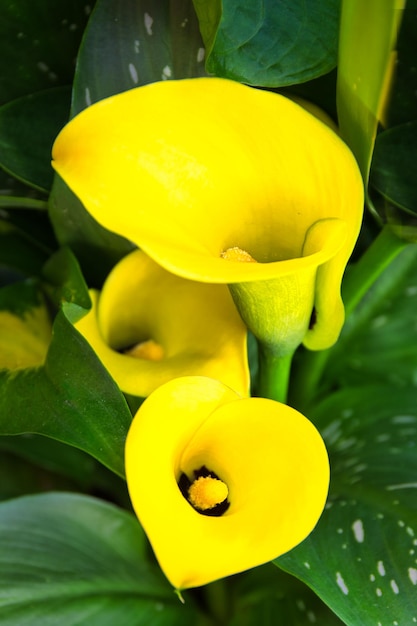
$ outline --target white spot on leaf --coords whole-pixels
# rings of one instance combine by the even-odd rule
[[[382,561],[378,561],[377,566],[378,574],[379,572],[380,576],[385,576],[385,569],[384,565]]]
[[[362,520],[356,520],[352,525],[352,529],[355,539],[358,543],[363,543],[364,539],[364,530]]]
[[[392,589],[395,594],[399,594],[399,588],[395,580],[391,580],[390,583]]]
[[[162,79],[165,80],[171,78],[172,74],[172,70],[171,69],[168,65],[164,67],[162,71]]]
[[[336,582],[339,587],[344,594],[348,596],[349,590],[343,579],[340,572],[337,572],[336,575]]]
[[[135,85],[136,84],[138,83],[138,74],[136,68],[133,63],[129,63],[128,69],[131,78]]]
[[[409,578],[413,585],[417,585],[417,569],[415,568],[409,568],[408,571]]]
[[[147,34],[150,36],[153,34],[152,28],[153,22],[153,18],[147,13],[145,13],[144,16],[144,23]]]

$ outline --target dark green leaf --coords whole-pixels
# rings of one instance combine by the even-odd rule
[[[348,318],[339,340],[330,352],[323,379],[328,388],[383,381],[400,386],[415,385],[417,380],[417,328],[415,323],[417,306],[417,245],[408,245],[390,265],[372,287],[356,309]]]
[[[44,367],[21,370],[11,374],[6,371],[0,372],[0,434],[36,433],[45,435],[81,449],[90,454],[119,475],[124,475],[124,442],[132,417],[120,391],[86,342],[73,327],[61,311],[55,320],[52,339]]]
[[[0,450],[12,453],[17,457],[26,461],[39,468],[52,474],[69,478],[79,488],[86,488],[91,485],[94,471],[96,464],[92,458],[79,450],[52,439],[31,434],[27,435],[0,437]],[[45,490],[45,486],[50,487],[51,478],[48,482],[43,484],[43,490],[39,484],[38,491]],[[21,491],[18,496],[29,491]]]
[[[92,103],[125,90],[159,80],[200,76],[204,74],[204,50],[196,17],[191,0],[174,0],[159,2],[152,0],[99,0],[92,15],[80,50],[74,84],[73,105],[73,115]]]
[[[62,87],[44,91],[15,100],[5,105],[0,108],[0,165],[11,174],[22,181],[41,190],[49,190],[52,184],[53,172],[51,165],[51,151],[53,142],[59,131],[68,119],[70,104],[70,88]]]
[[[55,86],[72,84],[76,54],[92,2],[88,4],[83,0],[38,0],[31,2],[24,0],[14,0],[1,3],[0,14],[0,38],[1,44],[0,67],[0,101],[3,103],[28,94]]]
[[[45,250],[34,244],[30,240],[27,236],[12,225],[4,221],[0,220],[0,266],[5,266],[12,268],[29,276],[35,276],[40,274],[43,265],[48,257]]]
[[[174,593],[157,568],[146,563],[144,559],[145,539],[137,520],[129,514],[101,501],[77,495],[59,493],[25,497],[0,504],[0,609],[2,626],[42,626],[53,625],[78,626],[83,623],[92,626],[193,626],[197,623],[197,615],[191,604],[181,605]]]
[[[48,283],[45,287],[51,299],[56,307],[62,306],[67,318],[74,323],[82,317],[91,306],[91,302],[86,284],[77,260],[68,248],[62,248],[50,258],[43,268],[43,273],[44,277]]]
[[[131,243],[100,226],[89,214],[75,195],[70,191],[61,178],[56,175],[49,200],[49,214],[57,238],[62,246],[69,246],[79,261],[86,279],[90,286],[100,287],[113,266],[134,247]]]
[[[232,579],[232,593],[236,599],[233,609],[233,618],[227,622],[228,626],[257,626],[261,625],[286,626],[306,626],[306,624],[316,624],[320,626],[342,626],[343,623],[335,615],[310,589],[296,578],[274,568],[271,563],[240,575]]]
[[[398,38],[396,65],[392,93],[390,97],[389,108],[387,114],[387,122],[388,126],[393,126],[417,119],[417,69],[416,65],[417,53],[417,39],[415,35],[417,24],[417,5],[415,0],[408,0],[404,11],[400,30]]]
[[[372,164],[370,181],[371,185],[389,202],[417,216],[417,121],[412,121],[387,130],[377,136]]]
[[[0,485],[0,501],[2,501],[21,496],[23,494],[29,494],[61,489],[66,491],[70,491],[79,488],[79,484],[61,476],[52,475],[47,471],[16,455],[3,446],[3,440],[14,439],[6,437],[0,439],[0,474],[2,478]]]
[[[302,0],[269,0],[265,1],[241,0],[217,0],[209,6],[202,0],[195,0],[195,5],[201,24],[201,28],[209,53],[207,63],[208,71],[218,76],[223,76],[246,83],[262,86],[281,86],[308,81],[330,71],[336,64],[340,0],[324,0],[308,3]]]
[[[332,471],[331,489],[328,505],[315,531],[297,548],[277,560],[276,564],[306,582],[335,612],[349,626],[361,624],[412,624],[417,622],[416,588],[417,584],[417,450],[416,446],[417,422],[416,387],[400,389],[385,385],[345,389],[329,397],[313,410],[309,415],[321,430],[328,447]]]
[[[89,306],[89,297],[77,263],[68,250],[61,250],[47,263],[44,276],[51,281],[51,293],[55,298],[55,304],[62,303],[62,309],[55,319],[52,336],[44,364],[39,363],[38,367],[0,371],[0,434],[35,433],[45,435],[79,448],[92,456],[116,473],[124,476],[124,441],[132,417],[123,396],[84,338],[76,331],[69,320],[76,321]],[[4,299],[3,308],[20,314],[20,306],[25,313],[29,305],[21,296],[18,285],[0,291]],[[19,297],[12,296],[17,289]]]

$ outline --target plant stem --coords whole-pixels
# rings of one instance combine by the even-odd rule
[[[230,590],[228,587],[228,579],[220,579],[209,584],[204,587],[204,591],[209,610],[217,625],[225,625],[230,621],[231,603]]]
[[[263,397],[286,403],[288,388],[290,371],[293,354],[292,352],[284,356],[278,356],[269,350],[265,345],[259,344],[259,349],[258,358],[259,362],[257,395]]]
[[[47,202],[42,200],[31,198],[24,197],[4,196],[0,196],[0,207],[13,208],[22,208],[28,209],[41,210],[46,211],[47,207]]]

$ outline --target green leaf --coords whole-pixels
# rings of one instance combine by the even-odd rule
[[[92,626],[143,626],[150,624],[154,626],[190,626],[197,623],[197,615],[191,603],[181,605],[173,591],[155,566],[148,565],[144,560],[145,544],[144,536],[136,519],[131,515],[111,505],[92,498],[62,493],[30,496],[0,504],[0,610],[3,626],[62,624],[66,626],[78,626],[83,623]]]
[[[328,388],[384,381],[400,387],[417,384],[417,328],[415,323],[417,300],[417,245],[408,245],[390,265],[379,278],[347,320],[339,340],[329,353],[323,380]]]
[[[417,121],[413,121],[388,129],[377,136],[373,158],[370,179],[370,184],[388,201],[415,216],[417,215],[417,189],[416,185],[417,175]]]
[[[61,306],[66,316],[72,323],[76,323],[91,307],[91,301],[85,281],[80,269],[78,262],[69,249],[64,247],[62,248],[50,258],[43,268],[43,274],[48,283],[45,287],[51,300],[57,308]]]
[[[90,454],[117,474],[124,476],[124,442],[132,417],[120,391],[87,343],[73,327],[61,311],[55,319],[52,338],[44,367],[22,370],[12,375],[6,371],[0,372],[0,434],[36,433],[45,435],[81,449]]]
[[[11,372],[7,370],[0,371],[0,434],[6,435],[10,434],[35,433],[48,436],[83,450],[120,476],[124,476],[124,442],[131,420],[131,414],[121,392],[84,338],[76,331],[71,322],[78,319],[90,302],[78,265],[68,250],[60,250],[50,261],[45,270],[46,276],[52,281],[51,294],[59,301],[63,301],[62,309],[55,318],[52,336],[44,364]],[[22,301],[17,298],[5,298],[4,308],[9,310],[22,305]]]
[[[25,183],[41,190],[49,190],[52,184],[53,172],[51,165],[51,151],[53,142],[59,131],[68,119],[70,104],[70,89],[62,87],[44,91],[18,99],[0,107],[0,166],[11,174]]]
[[[23,232],[7,222],[0,220],[0,265],[12,268],[29,276],[35,276],[40,274],[43,266],[47,258],[47,253],[42,247],[36,244]]]
[[[195,7],[200,20],[202,33],[208,50],[207,69],[211,73],[254,85],[265,86],[282,86],[304,82],[329,72],[336,64],[340,0],[324,0],[308,3],[302,0],[263,1],[259,0],[226,0],[210,3],[210,7],[202,0],[195,0]]]
[[[105,229],[96,222],[85,209],[77,197],[73,194],[60,177],[56,175],[54,179],[52,190],[49,199],[48,210],[50,219],[56,236],[61,246],[69,246],[76,256],[81,266],[86,279],[90,286],[101,287],[104,280],[114,265],[134,248],[133,244],[126,240]]]
[[[31,464],[32,470],[34,466],[41,469],[44,475],[47,471],[50,476],[54,474],[69,479],[80,488],[86,489],[92,485],[92,478],[97,464],[91,457],[77,449],[50,438],[29,434],[17,436],[6,436],[0,437],[0,450],[5,451]],[[39,484],[37,491],[45,491],[45,484]],[[14,495],[30,492],[26,490]]]
[[[343,138],[351,148],[357,159],[365,182],[367,184],[371,160],[378,123],[382,118],[389,93],[389,85],[395,59],[393,51],[405,1],[392,2],[392,0],[345,0],[342,4],[340,31],[337,93],[337,104],[340,130]]]
[[[416,447],[417,415],[415,386],[401,389],[384,385],[355,388],[351,387],[329,396],[308,415],[319,426],[328,447],[332,471],[331,489],[327,507],[316,529],[301,545],[286,555],[276,560],[276,564],[308,584],[348,626],[363,624],[412,624],[417,622],[416,594],[417,578],[417,451]]]
[[[294,577],[276,569],[271,563],[249,571],[232,579],[232,593],[236,599],[233,609],[233,618],[227,622],[228,626],[257,626],[261,625],[288,626],[306,626],[306,624],[316,624],[320,626],[340,626],[344,625],[337,617],[309,588]]]
[[[417,5],[416,0],[407,0],[401,23],[397,44],[397,55],[393,87],[387,115],[387,126],[389,127],[405,123],[417,119],[417,101],[416,97],[417,87],[417,75],[415,63],[417,56],[417,39],[415,36],[415,29],[417,17]]]
[[[1,103],[32,93],[57,86],[71,84],[74,71],[74,62],[89,11],[89,5],[82,0],[38,0],[31,2],[24,0],[13,0],[13,2],[1,2],[0,29],[1,52],[0,59],[0,99]]]
[[[204,75],[204,50],[194,9],[191,0],[174,0],[159,2],[152,0],[98,0],[96,7],[90,19],[80,50],[74,84],[72,115],[74,115],[90,104],[111,95],[145,84],[166,79],[193,77]]]

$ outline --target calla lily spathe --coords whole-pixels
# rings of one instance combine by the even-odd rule
[[[329,462],[322,438],[312,423],[294,409],[269,399],[259,398],[242,398],[220,382],[205,377],[187,377],[174,380],[162,386],[147,398],[134,418],[126,440],[125,459],[127,483],[133,507],[152,545],[161,567],[171,584],[178,589],[199,586],[265,563],[292,549],[309,535],[315,526],[324,508],[329,484]],[[219,515],[207,514],[219,505]]]
[[[145,397],[160,385],[176,377],[192,374],[215,376],[243,395],[247,395],[249,388],[249,374],[246,349],[246,329],[239,316],[226,286],[222,285],[209,285],[183,279],[168,272],[151,260],[143,251],[135,250],[120,261],[108,276],[101,293],[91,289],[90,294],[93,305],[91,311],[76,324],[76,328],[84,335],[100,359],[123,391],[136,396]]]
[[[239,310],[249,327],[262,342],[273,345],[285,341],[283,351],[293,350],[302,340],[311,350],[329,347],[337,338],[345,317],[339,290],[343,273],[359,232],[363,208],[363,185],[356,162],[347,147],[329,127],[296,103],[280,95],[219,78],[200,78],[155,83],[119,94],[87,108],[64,128],[56,140],[53,151],[54,167],[81,200],[89,212],[104,226],[132,240],[168,270],[193,280],[230,284]],[[292,338],[286,342],[287,330]]]

